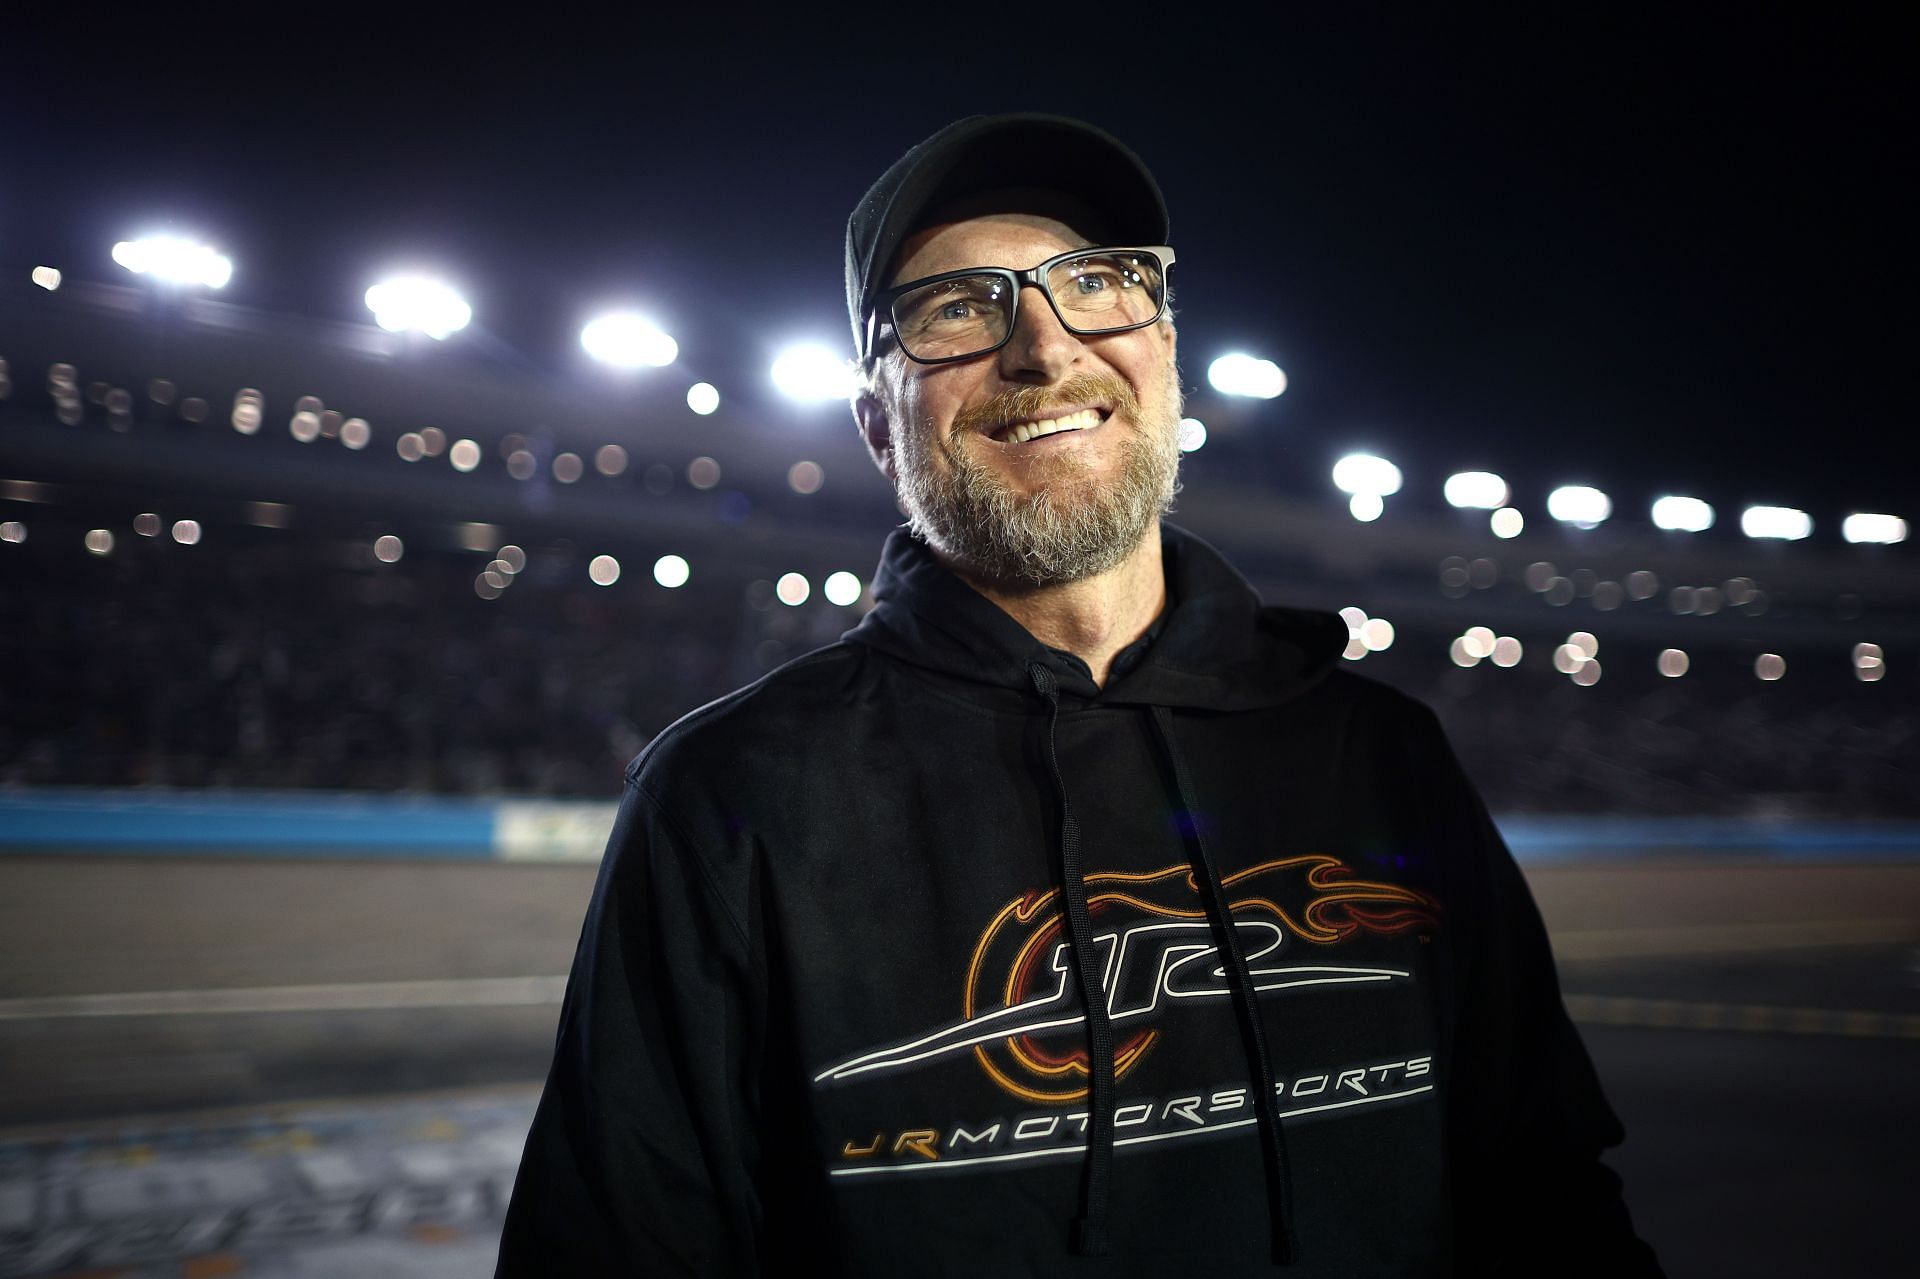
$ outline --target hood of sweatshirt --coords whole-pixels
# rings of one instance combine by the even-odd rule
[[[874,584],[875,606],[845,638],[923,668],[1027,700],[1034,696],[1030,670],[1037,662],[1055,674],[1062,698],[1196,710],[1237,711],[1280,705],[1313,687],[1336,665],[1349,637],[1346,624],[1338,615],[1263,605],[1251,585],[1208,543],[1173,524],[1161,524],[1168,601],[1155,637],[1139,660],[1116,675],[1104,689],[1095,685],[1080,663],[1064,659],[941,563],[925,544],[903,529],[894,530],[886,543]]]

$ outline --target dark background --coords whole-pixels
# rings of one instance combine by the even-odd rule
[[[885,163],[944,122],[970,112],[1037,108],[1090,118],[1134,145],[1160,177],[1172,209],[1187,380],[1197,384],[1212,356],[1240,347],[1279,361],[1292,383],[1260,423],[1286,442],[1302,489],[1325,489],[1325,464],[1352,446],[1435,467],[1497,469],[1522,488],[1590,481],[1633,507],[1662,490],[1702,493],[1726,514],[1748,501],[1801,505],[1826,529],[1847,509],[1896,510],[1911,486],[1883,461],[1908,424],[1905,369],[1912,363],[1913,88],[1894,7],[1665,9],[1467,17],[1361,8],[1335,20],[1294,7],[1258,22],[1185,6],[1142,18],[996,8],[920,14],[898,7],[768,19],[741,13],[703,24],[639,11],[621,24],[545,9],[507,13],[331,10],[290,24],[169,14],[10,22],[0,101],[0,259],[114,279],[109,246],[161,223],[208,238],[237,262],[224,298],[270,309],[363,321],[365,288],[390,266],[421,262],[462,284],[477,312],[467,342],[544,371],[578,366],[577,327],[597,306],[641,304],[682,342],[682,368],[734,392],[772,397],[765,370],[776,346],[800,336],[843,344],[839,247],[846,212]]]

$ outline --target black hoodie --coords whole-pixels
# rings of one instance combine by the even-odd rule
[[[825,1273],[980,1275],[1377,1275],[1659,1275],[1598,1153],[1623,1137],[1562,1004],[1544,931],[1520,874],[1425,706],[1338,667],[1347,629],[1337,617],[1270,607],[1203,541],[1163,525],[1169,609],[1100,688],[1077,658],[1048,648],[898,530],[885,546],[871,613],[840,641],[678,721],[635,759],[572,970],[552,1068],[513,1193],[500,1254],[500,1275]]]

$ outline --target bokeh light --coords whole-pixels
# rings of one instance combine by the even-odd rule
[[[454,289],[442,282],[419,275],[402,275],[385,280],[366,290],[365,302],[381,328],[391,331],[416,331],[438,341],[466,327],[472,318],[472,308]]]
[[[1674,531],[1701,532],[1712,526],[1715,516],[1712,506],[1701,499],[1691,497],[1670,495],[1657,498],[1651,506],[1651,518],[1658,528]]]
[[[1578,485],[1557,487],[1548,496],[1548,513],[1555,519],[1582,529],[1592,529],[1610,517],[1612,508],[1609,496],[1596,488]]]
[[[843,570],[835,572],[828,576],[823,585],[823,594],[830,603],[843,607],[852,605],[860,598],[863,588],[860,578],[852,572]]]
[[[1402,475],[1398,468],[1386,459],[1368,453],[1352,453],[1342,457],[1333,466],[1331,474],[1333,482],[1341,491],[1354,495],[1367,494],[1383,497],[1399,492],[1402,484]]]
[[[1505,506],[1509,495],[1509,486],[1501,476],[1492,472],[1471,471],[1451,474],[1443,484],[1443,496],[1448,503],[1456,508],[1494,510]]]
[[[169,283],[199,285],[217,289],[222,288],[230,281],[233,271],[232,261],[209,246],[178,236],[159,235],[116,243],[111,251],[113,260],[134,274],[147,275]]]
[[[686,584],[690,578],[690,566],[687,560],[676,554],[667,554],[658,558],[653,565],[653,577],[657,584],[667,589],[676,589]]]
[[[809,460],[803,460],[793,464],[789,469],[787,475],[788,486],[797,494],[808,495],[818,492],[824,481],[824,470],[819,464]]]
[[[635,312],[616,312],[597,317],[583,326],[580,339],[583,348],[596,360],[624,370],[672,365],[678,354],[678,343],[649,319]]]
[[[1842,524],[1842,534],[1845,541],[1856,544],[1892,544],[1904,541],[1907,536],[1907,523],[1903,518],[1887,514],[1855,513],[1845,517]]]
[[[1811,517],[1805,512],[1795,508],[1775,506],[1750,506],[1743,511],[1741,518],[1741,529],[1749,538],[1766,539],[1800,540],[1810,535],[1812,526]]]
[[[1285,391],[1288,383],[1284,371],[1274,362],[1242,353],[1232,353],[1217,358],[1209,365],[1208,380],[1214,389],[1224,395],[1264,399],[1273,399]]]
[[[826,346],[817,344],[802,344],[785,349],[771,365],[771,377],[777,389],[789,398],[806,404],[848,399],[855,389],[856,377],[847,359]]]
[[[775,590],[776,596],[781,602],[790,606],[798,606],[806,601],[810,594],[811,589],[807,578],[798,572],[788,572],[778,579]]]

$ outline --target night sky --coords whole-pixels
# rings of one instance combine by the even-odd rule
[[[236,259],[233,302],[363,321],[362,293],[388,265],[431,264],[465,288],[481,329],[541,369],[572,365],[580,322],[603,305],[639,304],[681,341],[683,373],[717,382],[739,405],[774,399],[764,372],[777,345],[799,337],[846,343],[840,244],[849,207],[896,154],[955,116],[1027,108],[1082,116],[1120,135],[1154,167],[1172,208],[1183,365],[1194,387],[1213,356],[1238,347],[1279,361],[1292,385],[1247,426],[1300,463],[1303,490],[1325,488],[1325,463],[1348,448],[1374,446],[1435,487],[1447,469],[1494,468],[1526,488],[1590,481],[1632,504],[1667,488],[1704,495],[1727,511],[1748,500],[1806,506],[1826,528],[1847,508],[1915,515],[1911,480],[1884,461],[1911,428],[1915,120],[1908,32],[1809,9],[1802,16],[1553,20],[1351,17],[1338,29],[1288,16],[1253,29],[1186,5],[1104,21],[1041,6],[945,11],[942,21],[837,10],[824,19],[603,26],[543,10],[395,30],[396,5],[365,19],[331,7],[316,27],[254,34],[225,20],[8,29],[0,102],[0,270],[54,264],[74,278],[126,279],[107,257],[113,241],[159,225],[203,235]]]

